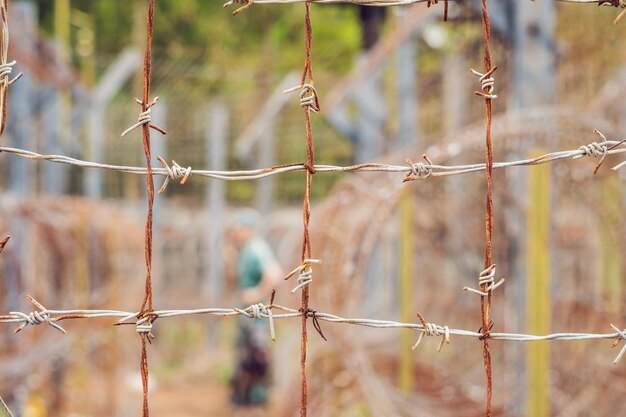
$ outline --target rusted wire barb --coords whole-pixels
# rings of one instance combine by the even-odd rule
[[[18,328],[13,332],[17,334],[22,331],[26,326],[30,325],[35,326],[45,323],[49,325],[62,333],[67,334],[65,329],[53,321],[51,315],[47,311],[47,309],[32,297],[27,295],[27,299],[40,311],[34,311],[27,314],[20,312],[11,312],[8,314],[21,318],[22,322]]]
[[[497,66],[493,66],[493,67],[483,73],[477,71],[473,69],[469,70],[476,76],[479,77],[479,81],[481,85],[481,91],[475,91],[474,94],[483,98],[492,100],[498,97],[498,96],[494,94],[495,88],[495,79],[492,74],[497,70]]]
[[[407,175],[403,180],[403,182],[407,182],[414,181],[420,179],[425,179],[431,177],[433,174],[433,170],[430,166],[434,165],[432,161],[424,154],[422,156],[426,161],[428,165],[420,162],[414,163],[409,159],[405,160],[409,166],[410,170]]]
[[[192,174],[192,169],[190,166],[186,168],[182,168],[176,161],[172,160],[172,168],[167,163],[161,156],[157,156],[157,160],[161,163],[166,170],[167,174],[163,183],[161,187],[158,192],[158,195],[162,195],[165,190],[169,184],[170,180],[177,181],[175,180],[180,180],[180,184],[184,185]]]
[[[439,326],[435,324],[427,323],[422,314],[418,312],[417,315],[418,318],[422,324],[423,330],[420,334],[416,343],[412,346],[412,350],[416,350],[422,340],[424,336],[443,336],[437,348],[437,352],[440,352],[442,348],[444,343],[449,344],[450,342],[450,330],[448,326]]]
[[[248,8],[253,5],[253,0],[230,0],[225,3],[224,3],[223,7],[226,8],[234,4],[242,5],[233,11],[232,14],[234,16],[244,11]]]
[[[621,330],[612,324],[609,325],[616,331],[618,335],[615,340],[612,346],[613,347],[617,346],[620,342],[626,340],[626,330]],[[626,342],[624,345],[617,356],[613,362],[613,364],[617,364],[622,358],[626,352]]]
[[[158,96],[144,106],[143,102],[148,102],[135,98],[135,102],[141,106],[142,106],[142,111],[139,115],[136,123],[132,125],[124,131],[121,135],[121,137],[124,137],[131,132],[137,128],[145,125],[165,135],[166,131],[159,127],[152,124],[151,113],[151,108],[157,104],[159,98]]]
[[[1,254],[3,250],[10,239],[10,236],[8,236],[1,240],[0,241],[0,252]]]
[[[301,289],[308,286],[313,282],[313,271],[312,264],[321,264],[323,261],[316,259],[304,259],[301,264],[284,277],[284,280],[287,280],[293,276],[297,273],[298,275],[297,281],[298,285],[290,291],[292,294]]]
[[[22,77],[23,73],[18,73],[15,77],[11,78],[13,68],[16,64],[15,60],[8,62],[9,36],[8,11],[8,4],[9,0],[0,0],[0,20],[2,27],[1,33],[2,39],[0,43],[0,136],[3,134],[6,126],[7,117],[8,95],[8,87]]]
[[[579,148],[585,154],[574,157],[573,159],[577,159],[581,158],[585,156],[592,157],[599,157],[600,159],[593,171],[593,174],[596,175],[599,169],[605,160],[608,154],[609,149],[607,143],[606,145],[607,140],[605,135],[596,129],[594,129],[594,133],[598,135],[603,139],[602,143],[593,142],[588,145],[584,145]]]
[[[443,0],[444,4],[444,11],[443,18],[444,22],[447,22],[448,18],[449,4],[449,0]],[[427,0],[427,7],[430,9],[431,5],[435,5],[439,3],[439,0]]]
[[[501,286],[505,282],[505,278],[501,278],[496,284],[495,279],[496,265],[494,264],[481,272],[479,276],[479,285],[483,291],[478,290],[468,287],[463,287],[464,290],[484,297],[488,296],[491,292]]]

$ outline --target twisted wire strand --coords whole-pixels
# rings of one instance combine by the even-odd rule
[[[6,126],[8,102],[8,87],[22,77],[23,73],[19,72],[15,77],[11,78],[13,68],[16,64],[15,60],[9,62],[8,57],[10,35],[9,31],[8,16],[8,7],[9,0],[0,0],[0,18],[2,41],[0,44],[0,136],[3,134]]]
[[[171,180],[175,181],[180,180],[180,184],[184,185],[192,174],[192,169],[189,165],[187,168],[182,168],[176,161],[172,160],[172,166],[170,167],[167,163],[161,156],[157,156],[157,160],[162,164],[167,173],[163,184],[159,190],[157,195],[162,195],[165,191]]]
[[[312,264],[321,264],[323,261],[316,259],[304,259],[302,263],[283,278],[287,280],[293,276],[297,273],[298,275],[297,281],[298,285],[291,290],[292,294],[305,287],[309,285],[313,282],[313,271]]]
[[[253,5],[284,4],[303,3],[308,1],[312,4],[351,4],[363,6],[380,6],[378,7],[408,5],[418,3],[430,3],[437,4],[432,0],[230,0],[225,3],[224,8],[234,4],[241,5],[246,8]],[[625,7],[621,5],[625,0],[620,0],[620,5],[616,6],[612,3],[614,0],[589,0],[555,0],[563,3],[586,4],[594,4],[603,6],[618,7]],[[451,2],[458,2],[458,0],[448,0]]]
[[[399,165],[379,163],[367,163],[348,166],[322,165],[314,165],[315,173],[358,172],[372,172],[395,173],[410,175],[410,181],[437,177],[466,174],[485,170],[485,163],[458,165],[445,165],[429,163],[413,163],[409,161],[406,165]],[[601,154],[612,155],[626,153],[626,143],[610,140],[602,142],[595,142],[589,145],[584,145],[576,149],[551,152],[534,158],[499,162],[493,162],[493,169],[500,169],[538,165],[569,159],[580,159],[584,157],[596,157],[600,154],[598,149],[602,149]],[[307,164],[299,163],[266,168],[249,170],[234,170],[230,171],[182,168],[187,176],[196,176],[219,180],[233,181],[256,180],[289,172],[307,172]],[[0,147],[1,152],[33,160],[38,160],[65,164],[85,168],[101,169],[138,175],[147,175],[147,168],[143,167],[105,164],[88,161],[61,155],[47,155],[14,147]],[[167,168],[153,167],[151,174],[177,180],[181,178],[177,174],[172,177]],[[610,169],[617,170],[626,165],[625,161]],[[419,173],[425,173],[430,175],[423,175]]]
[[[30,317],[34,313],[12,312],[0,316],[0,324],[16,324],[24,327],[42,324],[52,325],[65,320],[110,318],[117,319],[116,324],[127,324],[144,325],[145,321],[138,318],[142,312],[132,312],[119,310],[101,309],[73,309],[65,310],[47,309],[37,303],[38,315],[49,319],[37,320],[31,323]],[[222,317],[240,316],[257,320],[266,320],[271,321],[271,329],[275,320],[302,318],[304,312],[276,304],[264,305],[257,304],[244,309],[232,308],[170,309],[153,311],[152,314],[160,319],[180,317],[208,315]],[[305,315],[310,318],[314,316],[319,320],[334,323],[382,329],[411,329],[423,333],[427,336],[444,336],[449,340],[451,336],[458,336],[479,339],[484,337],[483,333],[433,324],[426,326],[422,323],[407,323],[388,320],[361,318],[346,318],[331,313],[306,311]],[[598,340],[613,340],[614,346],[626,339],[626,329],[622,330],[610,323],[613,333],[562,332],[544,335],[536,335],[520,333],[496,332],[489,333],[489,339],[510,342],[530,342],[556,340],[569,341]],[[613,363],[618,363],[626,353],[625,343]],[[30,296],[29,301],[36,303]],[[137,320],[134,324],[130,320]]]
[[[478,290],[468,287],[463,287],[464,290],[478,295],[482,297],[485,297],[489,295],[489,293],[501,286],[505,282],[505,278],[501,278],[496,284],[495,278],[496,270],[496,264],[491,265],[479,274],[479,287],[485,290]]]

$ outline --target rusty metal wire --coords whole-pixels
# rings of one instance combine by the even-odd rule
[[[410,162],[406,165],[401,165],[378,163],[367,163],[348,166],[340,166],[319,164],[312,166],[317,173],[358,172],[376,172],[405,174],[404,181],[422,180],[430,178],[459,175],[484,171],[485,163],[454,165],[444,165],[431,163]],[[219,171],[215,170],[195,169],[189,167],[183,168],[175,162],[170,168],[163,159],[164,168],[152,167],[152,175],[166,177],[164,187],[171,181],[180,180],[183,185],[190,177],[195,176],[218,180],[235,181],[257,180],[271,176],[292,172],[304,172],[308,169],[305,163],[297,163],[266,168],[247,170]],[[611,140],[606,140],[599,142],[592,142],[575,149],[552,152],[533,158],[510,161],[494,162],[493,169],[499,169],[539,165],[570,159],[578,160],[587,157],[601,158],[605,156],[626,153],[626,142]],[[105,164],[82,160],[62,155],[47,155],[12,147],[0,147],[0,152],[34,160],[39,160],[70,165],[83,168],[92,168],[139,175],[146,175],[148,169],[144,167],[128,166]],[[610,169],[614,170],[623,167],[626,163],[622,162]]]
[[[419,3],[430,3],[437,4],[432,0],[232,0],[225,3],[224,8],[236,4],[245,7],[255,4],[288,4],[309,2],[312,4],[351,4],[363,6],[398,6]],[[566,3],[591,4],[597,4],[605,6],[618,7],[624,7],[624,0],[616,0],[620,3],[616,4],[615,0],[555,0]],[[459,2],[459,0],[448,0],[451,2]]]
[[[20,72],[12,78],[11,77],[16,61],[8,61],[9,39],[8,8],[8,0],[0,0],[0,22],[1,28],[0,33],[2,38],[0,42],[0,136],[3,134],[6,126],[8,99],[8,87],[18,80],[24,74]]]
[[[408,161],[408,165],[396,165],[373,163],[348,166],[315,165],[310,113],[320,110],[318,95],[313,84],[311,55],[312,33],[310,15],[311,4],[348,3],[366,6],[392,6],[426,2],[428,6],[439,3],[435,0],[231,0],[224,5],[240,4],[233,14],[237,14],[255,4],[270,4],[305,3],[305,44],[306,60],[300,89],[300,104],[304,109],[306,134],[307,162],[248,171],[217,171],[183,168],[173,160],[171,168],[162,157],[157,158],[164,168],[153,168],[151,164],[150,129],[165,133],[161,128],[151,125],[150,108],[157,103],[158,97],[150,100],[151,43],[154,24],[154,0],[148,0],[147,38],[145,54],[143,98],[137,102],[142,108],[136,123],[121,134],[124,136],[141,127],[147,167],[118,166],[79,160],[61,155],[44,155],[21,149],[0,147],[0,151],[34,160],[43,160],[87,168],[103,169],[141,175],[146,175],[148,211],[145,232],[145,251],[146,273],[144,299],[138,312],[115,310],[50,310],[29,296],[37,310],[27,313],[16,311],[0,316],[0,323],[17,325],[16,334],[29,326],[46,324],[61,332],[67,332],[58,322],[76,319],[117,318],[116,325],[134,325],[142,343],[141,369],[143,388],[143,416],[148,417],[148,366],[146,344],[154,338],[152,332],[156,319],[196,315],[241,316],[257,320],[268,320],[271,337],[275,339],[275,320],[293,318],[300,319],[302,324],[300,365],[301,375],[301,393],[300,416],[307,417],[307,401],[306,361],[307,357],[307,319],[311,318],[315,328],[325,340],[318,321],[376,328],[411,329],[420,332],[415,349],[425,336],[441,337],[437,351],[455,335],[481,340],[484,347],[483,355],[487,380],[487,416],[491,416],[491,365],[489,339],[516,342],[528,342],[550,340],[578,341],[587,340],[613,340],[613,347],[626,340],[626,332],[611,324],[612,333],[557,333],[545,335],[535,335],[516,333],[492,333],[490,315],[491,293],[505,281],[495,282],[495,266],[491,262],[491,239],[493,224],[491,177],[493,169],[537,165],[570,158],[579,159],[586,156],[600,158],[594,174],[608,155],[626,152],[622,146],[624,142],[607,140],[600,132],[603,141],[581,146],[577,149],[549,153],[536,158],[504,162],[494,162],[491,146],[491,118],[495,81],[492,75],[497,68],[491,64],[489,17],[486,6],[486,0],[482,0],[483,22],[485,37],[485,63],[483,72],[473,71],[481,84],[481,90],[475,93],[485,99],[487,124],[486,135],[486,163],[448,166],[435,164],[425,155],[426,163]],[[405,174],[404,182],[441,176],[457,175],[481,171],[486,173],[487,189],[485,270],[479,275],[480,290],[465,289],[481,296],[482,328],[477,332],[429,323],[418,313],[420,323],[404,323],[395,321],[358,318],[346,318],[328,313],[314,311],[309,308],[309,287],[313,280],[311,264],[322,262],[313,258],[309,233],[311,182],[314,173],[358,171],[386,172]],[[152,300],[151,266],[152,258],[152,211],[154,200],[154,175],[166,177],[159,194],[163,192],[170,181],[179,180],[182,185],[193,175],[222,180],[254,180],[277,174],[304,170],[307,178],[303,209],[303,237],[301,263],[290,275],[298,273],[298,284],[292,292],[302,290],[301,308],[296,310],[275,304],[255,304],[245,309],[233,308],[211,308],[187,310],[154,310]],[[0,18],[2,22],[2,41],[0,45],[0,136],[5,127],[7,88],[22,75],[10,79],[15,62],[8,62],[7,54],[9,38],[7,16],[8,0],[0,0]],[[604,6],[626,8],[626,0],[557,0],[572,3],[592,3]],[[626,352],[626,342],[613,362],[618,363]],[[616,24],[626,13],[626,9],[615,19]],[[612,168],[618,169],[626,164],[622,162]],[[446,13],[447,17],[448,1],[444,0]],[[7,241],[0,242],[0,252]]]

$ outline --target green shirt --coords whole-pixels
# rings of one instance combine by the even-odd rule
[[[239,278],[239,288],[244,289],[253,288],[259,285],[265,270],[268,266],[276,261],[271,249],[265,240],[260,237],[255,237],[245,244],[240,253],[237,266]]]

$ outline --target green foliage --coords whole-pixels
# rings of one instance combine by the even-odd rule
[[[229,91],[233,92],[255,88],[255,79],[279,79],[286,73],[302,67],[303,57],[303,5],[299,4],[283,6],[255,6],[236,16],[231,15],[232,9],[223,9],[221,1],[189,0],[157,0],[156,5],[154,41],[154,61],[189,60],[191,56],[205,68],[194,80],[194,92],[201,94]],[[106,61],[129,44],[140,42],[145,35],[145,11],[147,2],[143,0],[126,0],[122,1],[100,0],[83,1],[73,0],[72,7],[94,17],[96,39],[95,50],[99,62]],[[313,7],[313,17],[316,22],[325,22],[314,27],[315,36],[316,72],[321,73],[345,73],[350,69],[360,47],[360,34],[356,8],[349,6],[336,7]],[[40,0],[40,17],[42,28],[52,35],[54,31],[54,0]],[[100,71],[107,66],[101,65]]]

